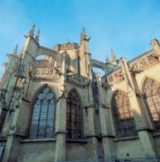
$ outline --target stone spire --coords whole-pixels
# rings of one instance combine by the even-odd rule
[[[113,65],[117,65],[117,59],[115,53],[113,49],[111,49],[111,56],[112,60],[111,61]]]
[[[85,27],[83,27],[81,34],[80,44],[82,44],[82,43],[87,37]]]
[[[110,61],[108,56],[106,56],[105,62],[106,64],[110,64]]]
[[[18,51],[18,45],[17,43],[14,49],[13,48],[12,54],[17,55]]]
[[[81,34],[80,44],[81,46],[82,42],[87,41],[88,43],[91,38],[91,37],[88,38],[87,36],[85,27],[83,27]]]
[[[40,30],[38,30],[35,36],[35,40],[38,42],[39,42],[40,32]]]
[[[34,23],[31,27],[31,28],[28,35],[34,37],[35,31],[35,25]]]
[[[79,63],[81,76],[82,75],[86,77],[90,77],[91,76],[91,72],[90,57],[89,46],[89,42],[90,38],[88,38],[86,32],[85,28],[84,27],[81,33],[80,42],[79,54],[80,60],[79,60],[80,62]]]

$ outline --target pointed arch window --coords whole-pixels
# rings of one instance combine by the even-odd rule
[[[54,127],[55,115],[56,103],[56,99],[55,94],[51,91],[49,87],[45,86],[47,87],[42,88],[38,94],[33,105],[33,107],[31,121],[29,133],[29,137],[32,138],[50,138],[54,136]]]
[[[134,136],[136,135],[136,131],[135,122],[133,116],[133,112],[132,114],[131,107],[129,101],[128,95],[125,93],[120,91],[116,91],[112,99],[112,109],[114,118],[115,126],[116,136],[119,137],[125,137]]]
[[[160,84],[154,80],[149,78],[145,80],[143,87],[143,91],[145,102],[149,110],[152,121],[153,121],[154,127],[156,130],[160,130]]]
[[[70,91],[68,95],[67,102],[67,139],[82,139],[83,137],[83,120],[81,103],[79,95],[75,89],[74,89]]]

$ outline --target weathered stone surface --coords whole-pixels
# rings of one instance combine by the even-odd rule
[[[111,61],[107,60],[107,63],[103,63],[97,60],[91,58],[89,51],[89,39],[84,29],[81,35],[80,44],[74,43],[58,44],[52,49],[41,46],[39,42],[39,35],[34,35],[34,25],[26,37],[24,47],[19,55],[13,53],[9,55],[9,59],[0,83],[0,126],[1,134],[0,143],[2,162],[56,162],[64,160],[81,160],[90,159],[94,160],[102,158],[104,159],[115,158],[134,158],[153,157],[160,156],[160,135],[154,127],[159,128],[160,120],[160,116],[156,116],[151,115],[150,106],[154,110],[154,106],[147,105],[145,93],[149,94],[154,94],[160,97],[160,60],[159,62],[160,46],[158,40],[152,40],[153,49],[147,52],[135,59],[127,63],[125,59],[115,60],[116,64]],[[43,87],[47,87],[54,94],[55,112],[47,115],[45,125],[39,126],[45,117],[44,110],[50,111],[48,107],[52,93],[45,97],[45,93],[38,96]],[[120,131],[116,125],[116,114],[118,117],[119,126],[124,120],[127,128],[125,131],[132,129],[134,119],[136,132],[133,136],[122,136],[120,139],[116,132]],[[69,102],[68,95],[71,90],[76,91],[78,97],[74,98],[70,110],[81,109],[73,111],[79,114],[68,114]],[[32,122],[38,122],[40,124],[33,130],[37,135],[41,130],[45,135],[35,138],[31,138],[29,134]],[[76,134],[75,138],[70,139],[66,138],[67,130],[74,132],[74,130],[80,132],[77,128],[81,122],[83,129],[80,136]],[[102,77],[92,71],[94,66],[99,68],[109,73]],[[156,80],[156,86],[150,87],[147,85],[148,89],[144,92],[146,79]],[[48,139],[46,130],[49,128],[49,117],[53,119],[52,123],[53,134]],[[156,115],[160,112],[160,103],[158,98],[154,99],[154,95],[152,100],[156,101]],[[32,121],[34,111],[40,111],[39,116],[35,116],[36,121]],[[119,94],[115,101],[113,99],[115,92],[124,92]],[[36,104],[39,100],[41,107],[36,110]],[[126,112],[121,112],[121,110],[129,110]],[[126,118],[131,116],[133,120]],[[41,59],[36,58],[43,55]],[[118,113],[114,112],[117,108]],[[122,135],[128,134],[123,132]],[[78,99],[78,106],[76,104]],[[129,109],[122,109],[125,107]]]

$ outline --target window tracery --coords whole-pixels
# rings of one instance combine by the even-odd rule
[[[119,91],[117,91],[114,95],[112,99],[112,107],[114,119],[115,125],[115,129],[117,137],[127,137],[136,135],[135,120],[134,122],[133,114],[131,110],[131,106],[129,102],[129,99],[126,93]]]
[[[54,122],[56,103],[56,99],[54,93],[48,88],[50,87],[44,87],[37,96],[33,106],[32,116],[31,121],[29,135],[30,138],[49,138],[53,137],[54,133]]]
[[[146,104],[149,110],[152,120],[154,124],[154,126],[156,130],[160,130],[160,87],[159,83],[155,81],[152,79],[146,79],[146,81],[144,83],[143,88],[143,92]]]
[[[70,139],[82,139],[83,137],[83,119],[82,112],[83,114],[82,110],[80,98],[76,90],[74,89],[70,91],[68,95],[67,102],[67,138]]]

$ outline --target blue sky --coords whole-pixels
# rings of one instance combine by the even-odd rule
[[[2,64],[8,60],[6,54],[10,52],[14,47],[18,43],[21,49],[25,40],[24,36],[28,31],[32,23],[35,23],[37,27],[41,32],[40,43],[48,47],[52,48],[54,44],[60,43],[64,43],[68,41],[72,41],[79,42],[82,27],[85,25],[88,35],[92,37],[90,41],[90,50],[94,58],[104,61],[107,55],[110,56],[111,47],[113,48],[118,58],[119,57],[123,56],[129,60],[151,48],[149,44],[152,38],[156,38],[160,39],[160,0],[0,0],[0,76],[3,70]]]

